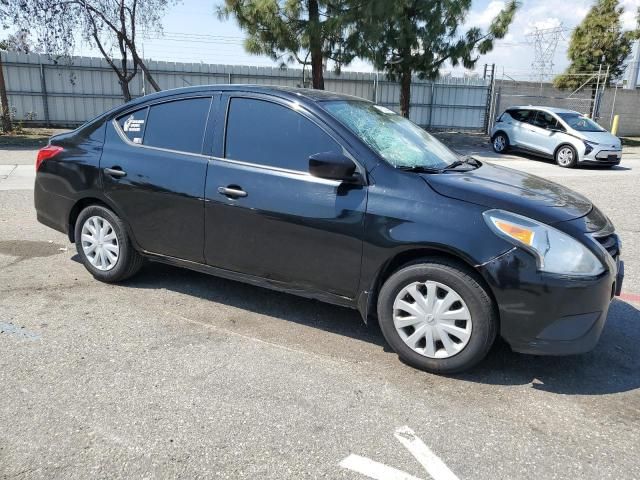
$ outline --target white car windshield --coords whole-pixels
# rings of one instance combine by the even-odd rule
[[[389,163],[397,168],[412,168],[441,169],[459,160],[457,155],[420,127],[389,109],[385,107],[362,101],[331,101],[323,103],[324,108],[334,117],[348,128]]]
[[[606,131],[596,123],[590,119],[584,116],[577,113],[558,113],[559,117],[565,122],[574,130],[584,132],[601,132]]]

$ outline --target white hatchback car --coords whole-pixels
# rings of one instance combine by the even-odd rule
[[[495,152],[503,153],[510,149],[519,150],[536,155],[554,159],[559,166],[569,168],[581,164],[612,166],[620,164],[622,154],[620,139],[607,131],[590,119],[578,112],[558,108],[531,106],[509,107],[496,121],[491,133],[491,141]]]

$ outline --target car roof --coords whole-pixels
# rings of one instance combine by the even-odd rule
[[[270,85],[244,84],[208,84],[202,85],[169,89],[139,97],[126,103],[115,106],[83,124],[77,129],[89,128],[121,113],[149,103],[167,98],[192,94],[215,92],[237,92],[258,93],[272,95],[291,100],[297,100],[302,99],[307,102],[314,103],[325,101],[345,100],[352,101],[371,102],[364,98],[316,89]]]
[[[170,96],[209,91],[238,92],[247,92],[269,94],[275,94],[282,97],[294,98],[298,98],[302,97],[309,101],[314,102],[336,100],[351,100],[368,101],[359,97],[322,90],[318,90],[307,88],[292,87],[273,85],[241,84],[211,84],[209,85],[203,85],[165,90],[139,98],[138,100],[143,101],[158,99],[166,96]]]
[[[562,113],[566,113],[582,115],[582,113],[575,111],[561,108],[544,106],[526,105],[522,105],[520,106],[512,106],[507,108],[506,110],[526,109],[531,110],[537,110],[555,113],[557,114]]]

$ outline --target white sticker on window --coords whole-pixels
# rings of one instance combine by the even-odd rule
[[[123,126],[123,130],[126,132],[140,132],[141,128],[144,123],[144,119],[135,120],[132,114],[124,123]]]
[[[140,137],[136,137],[132,139],[133,143],[137,144],[141,144],[142,142],[142,138]]]
[[[395,112],[394,111],[383,106],[378,105],[374,105],[374,109],[375,108],[381,112],[387,114],[395,114]]]

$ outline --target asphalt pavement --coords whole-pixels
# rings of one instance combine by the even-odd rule
[[[613,170],[591,169],[563,170],[549,162],[512,155],[497,157],[479,143],[458,145],[461,151],[554,180],[589,196],[613,221],[622,237],[626,276],[622,298],[614,300],[602,339],[594,352],[575,357],[535,357],[516,354],[499,341],[485,362],[469,373],[452,377],[429,375],[402,364],[387,346],[376,325],[365,326],[354,311],[159,264],[148,263],[138,277],[117,286],[98,283],[86,271],[65,236],[36,223],[32,195],[34,151],[0,150],[0,467],[0,479],[169,478],[341,478],[420,479],[640,478],[640,213],[640,155],[627,151],[621,166]]]

